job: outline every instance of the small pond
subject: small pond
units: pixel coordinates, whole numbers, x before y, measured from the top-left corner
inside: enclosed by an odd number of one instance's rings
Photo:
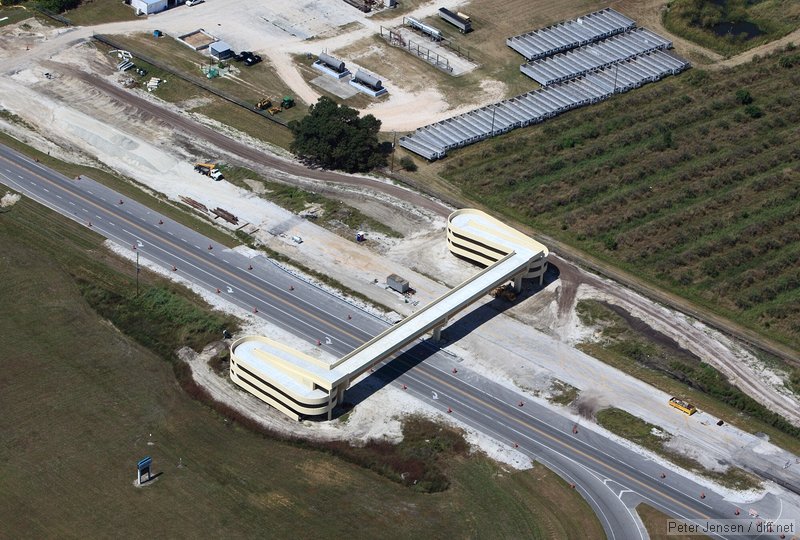
[[[721,22],[712,26],[711,29],[717,36],[723,37],[728,35],[737,36],[744,34],[748,40],[764,34],[765,32],[760,29],[759,26],[751,22],[745,21],[740,22]]]

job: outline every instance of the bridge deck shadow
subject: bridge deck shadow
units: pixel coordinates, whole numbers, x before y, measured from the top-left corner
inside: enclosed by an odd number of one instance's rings
[[[346,391],[344,403],[334,409],[334,419],[347,412],[377,391],[387,386],[406,373],[438,352],[442,351],[442,347],[457,342],[474,330],[514,306],[535,295],[559,278],[560,274],[558,268],[550,264],[544,278],[542,286],[524,279],[522,291],[514,302],[500,298],[496,298],[478,307],[443,329],[442,334],[444,342],[440,344],[434,343],[430,338],[411,346],[377,369],[364,379]]]

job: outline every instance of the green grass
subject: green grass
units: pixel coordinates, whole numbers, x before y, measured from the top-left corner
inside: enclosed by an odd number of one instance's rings
[[[456,151],[444,161],[420,168],[419,179],[437,173],[461,191],[461,195],[622,269],[651,284],[682,296],[714,313],[726,317],[793,348],[800,347],[800,226],[800,212],[795,202],[800,196],[800,132],[795,128],[800,119],[800,54],[790,49],[732,69],[707,72],[698,69],[567,114],[534,127],[523,129]],[[751,104],[740,104],[735,95],[744,88],[754,98]]]
[[[579,397],[579,391],[577,388],[562,381],[557,380],[553,382],[551,387],[552,393],[551,397],[548,399],[550,402],[566,406],[570,405]]]
[[[751,48],[777,39],[800,27],[800,7],[794,0],[761,0],[757,2],[746,0],[725,0],[710,2],[699,0],[672,0],[668,5],[668,9],[664,15],[664,25],[670,31],[726,56],[732,56]],[[728,23],[751,24],[755,34],[750,37],[746,34],[729,32],[718,35],[714,30],[716,25]]]
[[[651,540],[697,540],[700,538],[711,538],[705,535],[697,534],[684,535],[673,532],[668,533],[668,520],[674,519],[644,503],[641,503],[636,506],[636,510],[643,522]]]
[[[134,10],[130,5],[126,5],[121,1],[97,0],[82,0],[79,7],[65,12],[62,15],[70,20],[71,23],[76,26],[89,26],[112,22],[132,20],[138,19]]]
[[[30,9],[25,5],[12,6],[10,5],[0,6],[0,19],[7,17],[9,18],[0,23],[0,27],[15,24],[29,18],[35,17],[45,24],[48,24],[49,19],[44,18],[43,16],[34,10]]]
[[[705,468],[698,462],[666,447],[665,443],[669,441],[672,435],[660,428],[622,410],[614,408],[608,408],[597,412],[596,419],[598,424],[619,436],[631,441],[658,454],[679,466],[698,473],[714,480],[727,487],[744,490],[760,488],[760,480],[739,468],[731,467],[724,472],[711,471]]]
[[[170,362],[126,336],[92,309],[84,294],[98,305],[110,306],[108,297],[95,298],[85,287],[112,291],[123,299],[121,323],[130,330],[134,311],[149,323],[167,321],[175,332],[153,347],[168,354],[175,344],[200,345],[206,338],[192,329],[208,314],[193,295],[146,273],[143,283],[157,291],[132,304],[133,279],[130,264],[107,253],[98,235],[24,198],[0,217],[0,263],[4,271],[0,303],[14,308],[1,310],[0,357],[0,432],[0,514],[4,535],[16,538],[82,537],[253,537],[272,529],[280,537],[305,536],[310,529],[329,536],[352,535],[354,525],[363,538],[485,537],[498,530],[506,537],[546,538],[602,537],[600,524],[577,493],[543,467],[512,474],[482,456],[456,457],[443,461],[451,485],[445,493],[422,494],[382,476],[307,445],[288,444],[252,432],[186,395],[177,384]],[[157,480],[147,488],[134,488],[135,461],[151,455]],[[552,527],[564,534],[551,535]]]
[[[766,433],[773,443],[795,453],[800,452],[800,437],[786,432],[795,430],[789,425],[771,421],[779,417],[743,394],[724,379],[721,374],[686,351],[666,343],[664,339],[655,340],[634,329],[626,320],[603,303],[591,300],[580,300],[576,308],[578,314],[584,324],[600,327],[601,341],[596,343],[583,343],[578,346],[581,350],[667,393],[684,398],[699,408],[739,428],[751,433]],[[755,403],[756,409],[739,408],[739,399]],[[695,369],[700,370],[701,377],[690,372]]]
[[[242,188],[253,191],[253,186],[249,184],[247,180],[260,184],[264,191],[257,193],[262,197],[294,213],[298,213],[313,205],[319,206],[321,216],[317,221],[330,229],[341,232],[345,237],[353,239],[355,232],[360,230],[376,232],[390,237],[401,238],[401,234],[383,223],[340,201],[290,185],[266,180],[254,171],[244,167],[220,165],[220,169],[224,174],[226,180]],[[347,231],[341,231],[343,224]]]

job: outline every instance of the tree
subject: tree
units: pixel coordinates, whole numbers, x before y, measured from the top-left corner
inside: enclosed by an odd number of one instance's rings
[[[52,12],[58,13],[62,13],[65,11],[76,8],[81,4],[81,0],[40,0],[39,5],[43,8]]]
[[[322,96],[316,104],[310,106],[308,116],[299,121],[291,121],[288,125],[295,137],[291,145],[291,150],[301,158],[313,164],[330,169],[340,169],[349,172],[363,172],[386,164],[386,156],[376,138],[382,123],[370,114],[360,118],[357,110],[344,106],[340,106],[330,98]]]

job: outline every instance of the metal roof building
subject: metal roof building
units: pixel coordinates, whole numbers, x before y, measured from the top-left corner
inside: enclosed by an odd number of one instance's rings
[[[434,160],[445,156],[448,150],[465,146],[498,134],[537,123],[572,109],[604,100],[616,93],[622,93],[660,79],[668,75],[679,73],[688,67],[689,63],[666,52],[658,50],[619,62],[603,69],[589,73],[579,78],[556,84],[417,129],[413,134],[400,138],[399,145],[429,160]]]
[[[520,67],[521,72],[537,81],[541,85],[546,86],[580,76],[584,74],[651,51],[668,49],[673,45],[670,41],[644,28],[637,28],[632,30],[586,46],[563,53],[529,62]]]
[[[529,60],[533,60],[588,44],[606,38],[633,28],[636,25],[634,21],[612,9],[608,8],[581,17],[521,35],[512,37],[507,39],[507,45],[524,56]]]

